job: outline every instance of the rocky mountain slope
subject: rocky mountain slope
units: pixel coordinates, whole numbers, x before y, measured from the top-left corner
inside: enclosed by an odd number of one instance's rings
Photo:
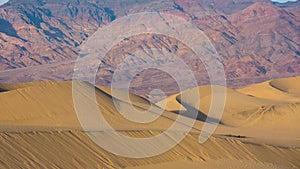
[[[0,70],[5,71],[0,74],[1,81],[17,82],[43,80],[67,80],[72,78],[74,62],[85,41],[99,28],[123,16],[139,12],[154,11],[167,12],[182,17],[196,25],[200,29],[204,31],[211,41],[222,59],[230,87],[237,87],[253,83],[258,79],[264,79],[281,76],[291,76],[300,73],[300,35],[300,14],[299,2],[282,4],[274,3],[267,0],[243,0],[239,1],[229,0],[220,1],[212,0],[207,1],[201,0],[190,0],[144,1],[140,0],[118,1],[78,0],[67,0],[63,1],[53,0],[48,1],[44,0],[12,0],[0,7]],[[119,55],[124,57],[126,53],[139,47],[144,48],[154,45],[161,50],[165,49],[182,56],[187,52],[185,47],[177,42],[161,36],[142,36],[129,39],[129,44],[138,44],[133,46],[123,45],[114,51],[124,51]],[[132,85],[136,87],[148,85],[147,89],[135,89],[149,92],[153,86],[157,86],[149,76],[154,77],[158,85],[164,79],[165,89],[172,89],[170,93],[175,92],[174,81],[159,71],[150,70],[141,74]],[[98,84],[106,85],[111,82],[111,77],[120,59],[116,59],[104,64],[98,74]],[[202,64],[197,62],[191,69],[197,74],[197,80],[202,84],[208,83],[206,74]],[[185,61],[192,64],[196,61],[187,57]],[[117,57],[117,52],[111,51],[111,56]],[[170,49],[175,45],[179,48],[175,51]],[[11,79],[12,74],[18,79]],[[252,79],[247,81],[242,79]],[[41,65],[41,67],[32,67]]]

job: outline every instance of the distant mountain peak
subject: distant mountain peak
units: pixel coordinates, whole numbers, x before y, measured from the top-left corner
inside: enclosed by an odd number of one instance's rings
[[[266,78],[293,73],[300,73],[299,60],[300,52],[299,41],[300,27],[298,2],[293,4],[286,3],[284,7],[267,0],[187,0],[182,1],[178,0],[159,1],[145,0],[70,0],[12,0],[8,3],[0,7],[0,70],[5,70],[30,67],[40,65],[44,66],[54,64],[44,75],[38,75],[29,68],[27,72],[23,71],[14,74],[20,74],[18,78],[22,81],[43,80],[43,79],[62,80],[70,79],[73,71],[71,62],[76,59],[82,45],[96,30],[118,18],[135,13],[147,11],[160,11],[181,16],[192,22],[208,36],[223,60],[228,79]],[[157,37],[159,44],[155,45],[146,41],[136,40],[137,46],[147,47],[149,45],[163,47],[170,49],[175,45],[165,38]],[[108,83],[116,63],[112,62],[105,67],[105,72],[98,77]],[[5,73],[0,75],[0,81],[10,81],[10,75]],[[241,80],[239,84],[234,82],[233,86],[249,85],[249,81]],[[199,73],[201,63],[195,63],[194,67]],[[176,47],[178,53],[186,52],[184,48]],[[129,45],[124,51],[134,47]],[[194,59],[187,62],[194,63]],[[206,80],[206,77],[198,77]],[[56,74],[52,72],[60,72]]]
[[[254,17],[252,16],[259,17],[270,16],[279,14],[281,10],[281,9],[266,3],[262,2],[255,2],[255,3],[245,9],[240,13],[249,17]]]

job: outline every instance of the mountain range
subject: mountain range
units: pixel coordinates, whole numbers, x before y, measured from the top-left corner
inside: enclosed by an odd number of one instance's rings
[[[81,49],[88,38],[100,28],[121,17],[140,12],[165,12],[181,17],[192,23],[206,34],[222,59],[229,87],[239,87],[276,77],[294,76],[300,73],[300,35],[300,14],[299,1],[281,4],[265,0],[226,0],[222,1],[210,0],[159,0],[155,1],[145,0],[110,1],[88,0],[67,0],[63,1],[53,0],[11,0],[0,7],[0,71],[0,82],[22,82],[46,80],[71,80],[75,62]],[[109,53],[109,58],[119,58],[117,59],[108,59],[101,67],[98,73],[97,84],[102,85],[109,85],[113,74],[121,59],[136,48],[146,48],[150,46],[155,46],[162,50],[168,50],[182,57],[187,52],[185,47],[177,42],[159,35],[148,35],[144,36],[131,37],[129,41]],[[132,83],[133,92],[144,95],[164,81],[163,89],[167,93],[176,93],[179,89],[173,85],[174,81],[163,72],[155,70],[149,70],[141,73],[139,77],[135,78]],[[186,57],[185,60],[196,75],[199,85],[209,83],[203,65],[199,63],[192,65],[196,62],[193,58]],[[174,44],[178,49],[174,51]],[[164,62],[169,63],[168,58]],[[155,81],[150,77],[154,77]]]

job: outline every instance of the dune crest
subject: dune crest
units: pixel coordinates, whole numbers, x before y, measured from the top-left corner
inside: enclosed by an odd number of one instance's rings
[[[227,89],[227,98],[225,104],[225,109],[221,120],[221,124],[218,129],[219,132],[225,134],[231,133],[237,136],[241,136],[252,137],[251,141],[258,142],[262,141],[269,144],[299,146],[297,139],[300,128],[299,119],[300,121],[300,98],[296,95],[299,89],[299,77],[293,78],[277,79],[253,85],[240,89]],[[200,86],[200,87],[188,90],[170,97],[157,103],[157,105],[163,108],[163,103],[166,104],[165,109],[170,111],[177,112],[181,110],[181,107],[185,107],[187,115],[190,108],[199,110],[200,117],[198,116],[199,120],[205,121],[210,110],[212,94],[211,93],[211,86]],[[199,102],[199,107],[187,104],[181,105],[180,95],[186,95],[195,92],[200,92],[200,98],[189,97],[188,103]],[[213,96],[218,98],[218,93]],[[222,88],[221,86],[217,86],[217,88]],[[274,87],[275,83],[278,87]],[[258,130],[261,132],[256,132]]]
[[[195,168],[216,168],[221,167],[225,169],[243,165],[247,168],[271,169],[282,168],[299,168],[300,146],[299,137],[299,112],[300,106],[295,95],[295,90],[285,88],[286,94],[281,91],[277,91],[268,85],[267,95],[273,92],[288,98],[293,91],[293,96],[286,100],[272,99],[270,95],[262,96],[254,89],[264,90],[266,83],[255,85],[253,90],[249,87],[237,90],[227,89],[227,99],[224,113],[219,126],[217,130],[211,138],[203,144],[198,143],[198,138],[210,105],[211,95],[210,86],[203,86],[174,95],[156,105],[136,95],[130,94],[130,100],[123,99],[125,92],[117,91],[117,97],[111,95],[111,89],[104,87],[96,87],[85,82],[77,81],[79,87],[87,91],[95,91],[96,103],[83,93],[84,103],[88,106],[96,104],[105,118],[118,133],[135,138],[148,138],[159,135],[173,124],[177,118],[180,110],[186,113],[188,119],[189,109],[193,108],[199,110],[198,120],[184,139],[176,146],[170,150],[158,156],[140,159],[134,159],[117,156],[106,151],[94,143],[82,129],[76,114],[72,97],[72,82],[40,82],[17,84],[0,84],[0,88],[4,90],[0,94],[0,147],[1,151],[0,168],[17,168],[21,166],[25,168],[128,168],[132,169],[163,168],[180,168],[184,167]],[[119,106],[126,108],[131,105],[141,112],[152,113],[162,113],[160,117],[151,123],[143,124],[134,123],[124,118],[114,106],[113,99],[118,100]],[[179,95],[188,95],[196,90],[200,91],[200,98],[189,97],[185,104]],[[96,124],[93,132],[104,132]],[[110,133],[107,131],[103,133],[103,139],[107,139]],[[200,107],[195,107],[194,101],[200,101]],[[154,109],[150,112],[146,110],[153,105]],[[183,128],[191,124],[180,123]],[[163,102],[167,103],[165,109],[163,106]],[[181,134],[179,129],[176,134]],[[122,146],[126,145],[120,142]]]

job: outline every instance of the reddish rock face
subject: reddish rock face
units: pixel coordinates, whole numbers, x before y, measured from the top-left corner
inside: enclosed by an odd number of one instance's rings
[[[42,80],[67,80],[72,78],[74,60],[78,57],[78,53],[86,40],[90,36],[100,27],[109,23],[116,19],[129,14],[146,11],[158,11],[170,13],[181,17],[193,23],[207,34],[222,59],[230,87],[238,87],[270,78],[295,75],[300,73],[300,35],[300,7],[299,2],[282,4],[273,3],[266,0],[243,0],[239,1],[227,0],[218,1],[214,0],[183,0],[167,1],[163,0],[155,1],[146,0],[108,1],[91,1],[85,0],[79,1],[67,0],[63,1],[53,0],[49,1],[43,0],[13,0],[0,7],[0,70],[5,71],[0,74],[1,82],[14,82]],[[163,50],[168,50],[182,57],[188,52],[187,48],[175,40],[160,36],[147,35],[129,39],[129,42],[121,42],[120,46],[109,53],[108,61],[103,63],[98,73],[97,84],[102,85],[109,85],[115,68],[122,57],[139,47],[144,48],[154,46]],[[174,84],[174,79],[169,78],[162,72],[155,70],[150,70],[140,74],[132,83],[133,88],[137,93],[146,94],[159,83],[164,82],[163,88],[168,93],[176,92],[177,88]],[[202,64],[191,57],[186,57],[185,60],[197,75],[199,85],[208,83],[208,79]],[[162,59],[169,62],[167,57]],[[148,77],[155,77],[155,79],[147,78]]]

